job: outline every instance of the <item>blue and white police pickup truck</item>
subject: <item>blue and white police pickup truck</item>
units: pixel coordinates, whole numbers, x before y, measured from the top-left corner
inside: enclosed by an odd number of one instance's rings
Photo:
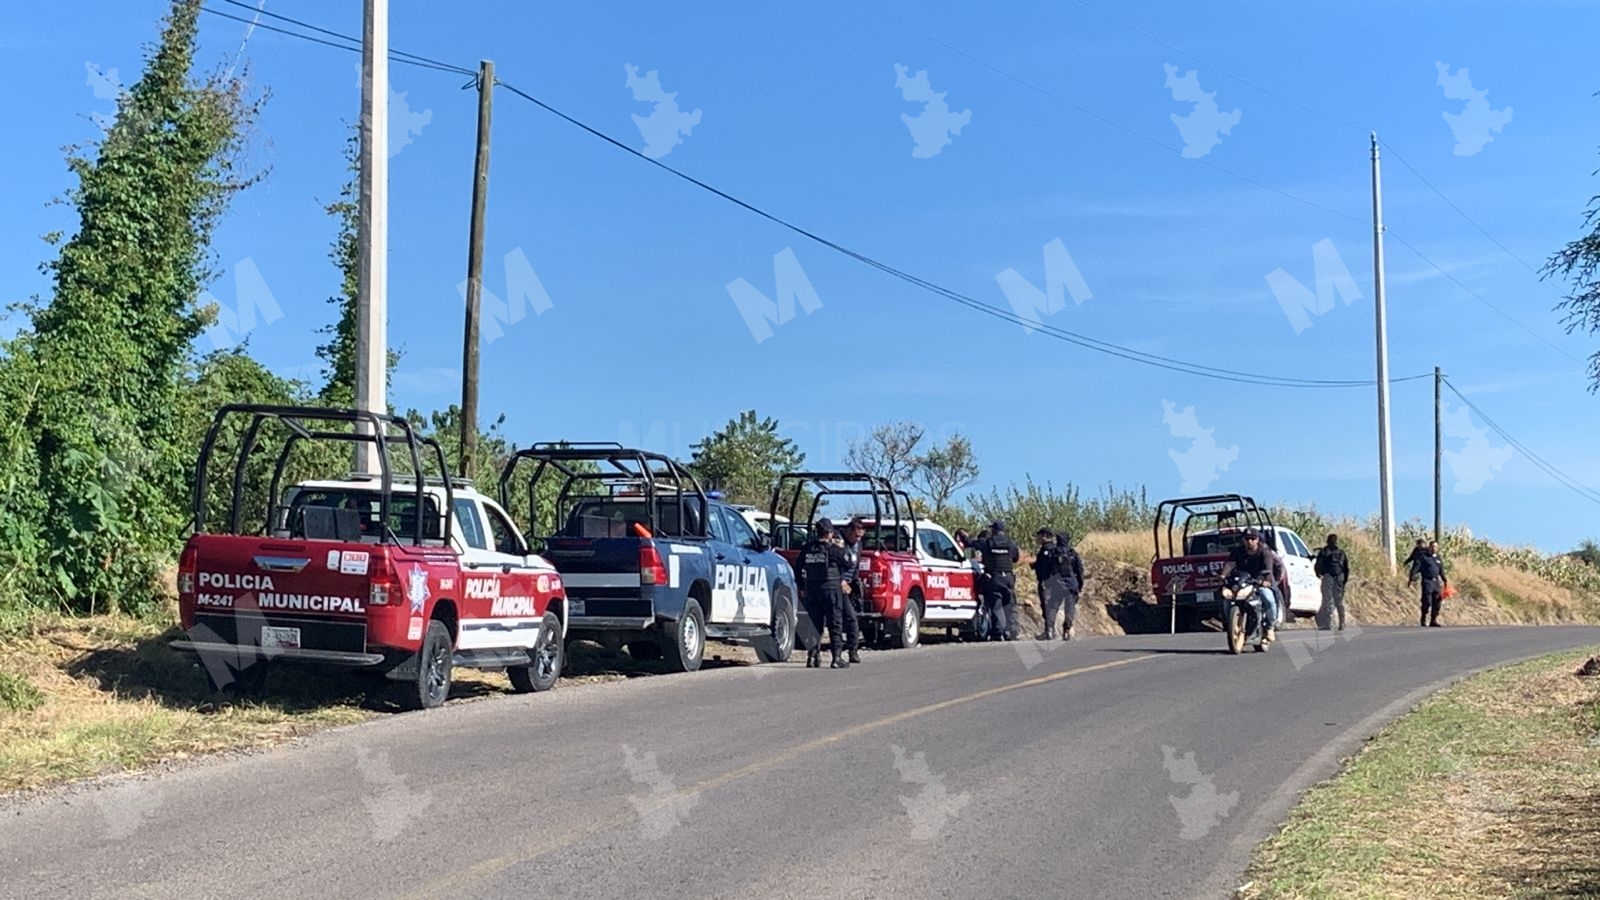
[[[695,671],[701,666],[707,639],[751,642],[762,662],[785,662],[794,650],[798,596],[792,568],[733,506],[702,490],[694,476],[669,457],[616,444],[574,444],[544,443],[516,453],[501,472],[501,498],[510,507],[513,492],[526,491],[530,522],[542,546],[542,556],[557,568],[567,592],[567,640],[593,640],[608,646],[625,646],[635,659],[664,660],[672,671]],[[533,463],[531,476],[521,466]]]

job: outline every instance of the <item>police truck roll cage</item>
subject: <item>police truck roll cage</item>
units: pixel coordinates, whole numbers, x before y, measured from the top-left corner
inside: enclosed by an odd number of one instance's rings
[[[376,445],[379,468],[378,473],[353,473],[350,480],[376,480],[379,500],[380,543],[400,543],[400,538],[389,525],[394,482],[390,446],[402,445],[410,461],[415,500],[414,545],[423,547],[425,540],[438,539],[450,547],[455,480],[448,476],[449,469],[441,447],[434,439],[419,437],[409,422],[401,417],[349,409],[251,404],[229,404],[218,410],[202,444],[197,462],[193,512],[190,528],[193,533],[205,533],[209,463],[224,422],[236,416],[249,416],[249,423],[243,430],[234,467],[230,508],[225,534],[242,535],[243,501],[249,459],[256,450],[262,424],[277,420],[290,432],[277,456],[270,485],[263,535],[271,534],[277,515],[288,510],[279,504],[283,476],[294,446],[301,441],[325,441]],[[430,533],[426,488],[431,485],[443,487],[445,496],[442,537]],[[419,448],[430,450],[440,476],[426,476]],[[331,431],[305,423],[348,423],[354,426],[350,431]]]
[[[658,453],[625,447],[618,442],[542,442],[514,453],[501,470],[499,497],[502,505],[511,510],[512,480],[522,460],[538,462],[528,483],[528,524],[538,534],[536,488],[547,471],[553,471],[565,479],[551,509],[553,520],[546,536],[559,534],[568,509],[585,499],[609,497],[642,497],[646,522],[651,536],[686,538],[708,537],[710,504],[696,477],[672,458]],[[676,527],[663,529],[660,501],[676,497],[681,508]],[[697,501],[698,514],[689,518],[682,515],[684,499]],[[572,467],[571,463],[597,463],[595,472]],[[587,493],[590,486],[598,484],[610,493]]]
[[[823,502],[830,497],[871,497],[877,548],[897,551],[912,550],[916,537],[916,522],[909,495],[895,488],[883,477],[862,473],[812,472],[796,472],[782,474],[774,488],[770,512],[773,531],[771,536],[776,544],[776,523],[784,497],[788,498],[787,517],[790,522],[813,526]],[[808,514],[802,520],[796,514],[808,488],[814,489]],[[887,547],[883,535],[884,526],[893,521],[893,547]],[[901,546],[906,535],[902,530],[902,502],[905,510],[904,520],[910,523],[909,542]],[[842,528],[845,523],[837,522],[835,527]]]
[[[1220,531],[1231,528],[1255,527],[1269,533],[1273,526],[1270,514],[1251,497],[1237,494],[1219,494],[1162,501],[1157,509],[1153,529],[1157,558],[1174,558],[1188,554],[1189,538],[1192,532],[1207,530],[1194,527],[1197,521],[1206,526]],[[1180,512],[1184,517],[1179,544],[1174,548],[1173,541]]]

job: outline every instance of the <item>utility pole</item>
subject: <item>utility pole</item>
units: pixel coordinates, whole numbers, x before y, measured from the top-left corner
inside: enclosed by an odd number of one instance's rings
[[[360,410],[386,414],[387,347],[386,336],[387,321],[388,105],[388,0],[364,0],[361,130],[361,154],[359,180],[359,279],[357,337],[356,406]],[[376,444],[357,443],[355,461],[357,471],[378,472],[379,466]]]
[[[1436,366],[1434,372],[1434,527],[1434,540],[1442,541],[1442,383],[1442,370]]]
[[[479,351],[479,324],[482,284],[483,246],[490,151],[490,131],[494,68],[492,60],[482,60],[478,77],[479,96],[475,172],[472,196],[464,337],[459,475],[469,478],[472,474],[477,442]]]
[[[1386,305],[1384,288],[1383,235],[1379,146],[1376,132],[1371,132],[1371,163],[1373,227],[1376,353],[1379,441],[1379,454],[1382,540],[1390,573],[1396,572],[1395,545],[1395,525],[1391,463]]]

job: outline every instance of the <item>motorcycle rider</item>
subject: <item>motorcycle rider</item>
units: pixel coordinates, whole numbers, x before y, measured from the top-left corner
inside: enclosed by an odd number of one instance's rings
[[[851,663],[840,655],[846,645],[842,627],[843,607],[848,601],[842,592],[848,584],[851,565],[847,552],[837,538],[832,520],[823,517],[815,523],[811,538],[803,547],[800,554],[799,585],[811,628],[806,632],[807,668],[820,668],[820,639],[824,621],[829,632],[832,658],[830,668],[848,668]]]
[[[1262,599],[1263,631],[1263,645],[1271,644],[1275,639],[1277,614],[1276,593],[1282,564],[1271,549],[1266,546],[1259,531],[1252,526],[1244,532],[1243,543],[1233,549],[1221,573],[1221,577],[1225,580],[1237,569],[1243,572],[1257,588],[1257,595]]]

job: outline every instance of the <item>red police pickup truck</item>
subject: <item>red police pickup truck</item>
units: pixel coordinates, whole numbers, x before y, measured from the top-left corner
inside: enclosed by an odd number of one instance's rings
[[[435,441],[419,438],[402,418],[348,410],[234,404],[219,411],[201,449],[195,485],[193,531],[179,560],[179,614],[186,636],[173,646],[199,655],[212,689],[260,690],[270,667],[284,662],[366,671],[393,681],[402,706],[434,708],[448,699],[453,667],[504,668],[517,692],[554,688],[561,671],[565,597],[562,579],[550,564],[533,554],[502,508],[463,482],[445,478],[445,457]],[[308,443],[375,445],[380,472],[279,487],[297,446]],[[264,479],[248,465],[264,437],[281,441],[263,509],[246,510],[246,495]],[[208,475],[223,436],[232,451],[219,461],[232,464],[231,490],[213,498]],[[436,479],[425,476],[425,459],[442,474]],[[211,523],[214,506],[224,506],[221,524]]]
[[[916,519],[905,498],[881,477],[860,473],[799,472],[782,474],[775,487],[768,521],[790,523],[773,527],[772,542],[792,566],[807,539],[808,527],[793,523],[813,523],[829,500],[840,500],[857,507],[868,507],[860,514],[866,523],[858,569],[864,595],[856,600],[863,640],[866,644],[905,648],[917,647],[927,603],[935,593],[930,584],[930,574],[913,549],[910,536],[916,532]],[[841,532],[854,509],[842,511],[836,525]]]

